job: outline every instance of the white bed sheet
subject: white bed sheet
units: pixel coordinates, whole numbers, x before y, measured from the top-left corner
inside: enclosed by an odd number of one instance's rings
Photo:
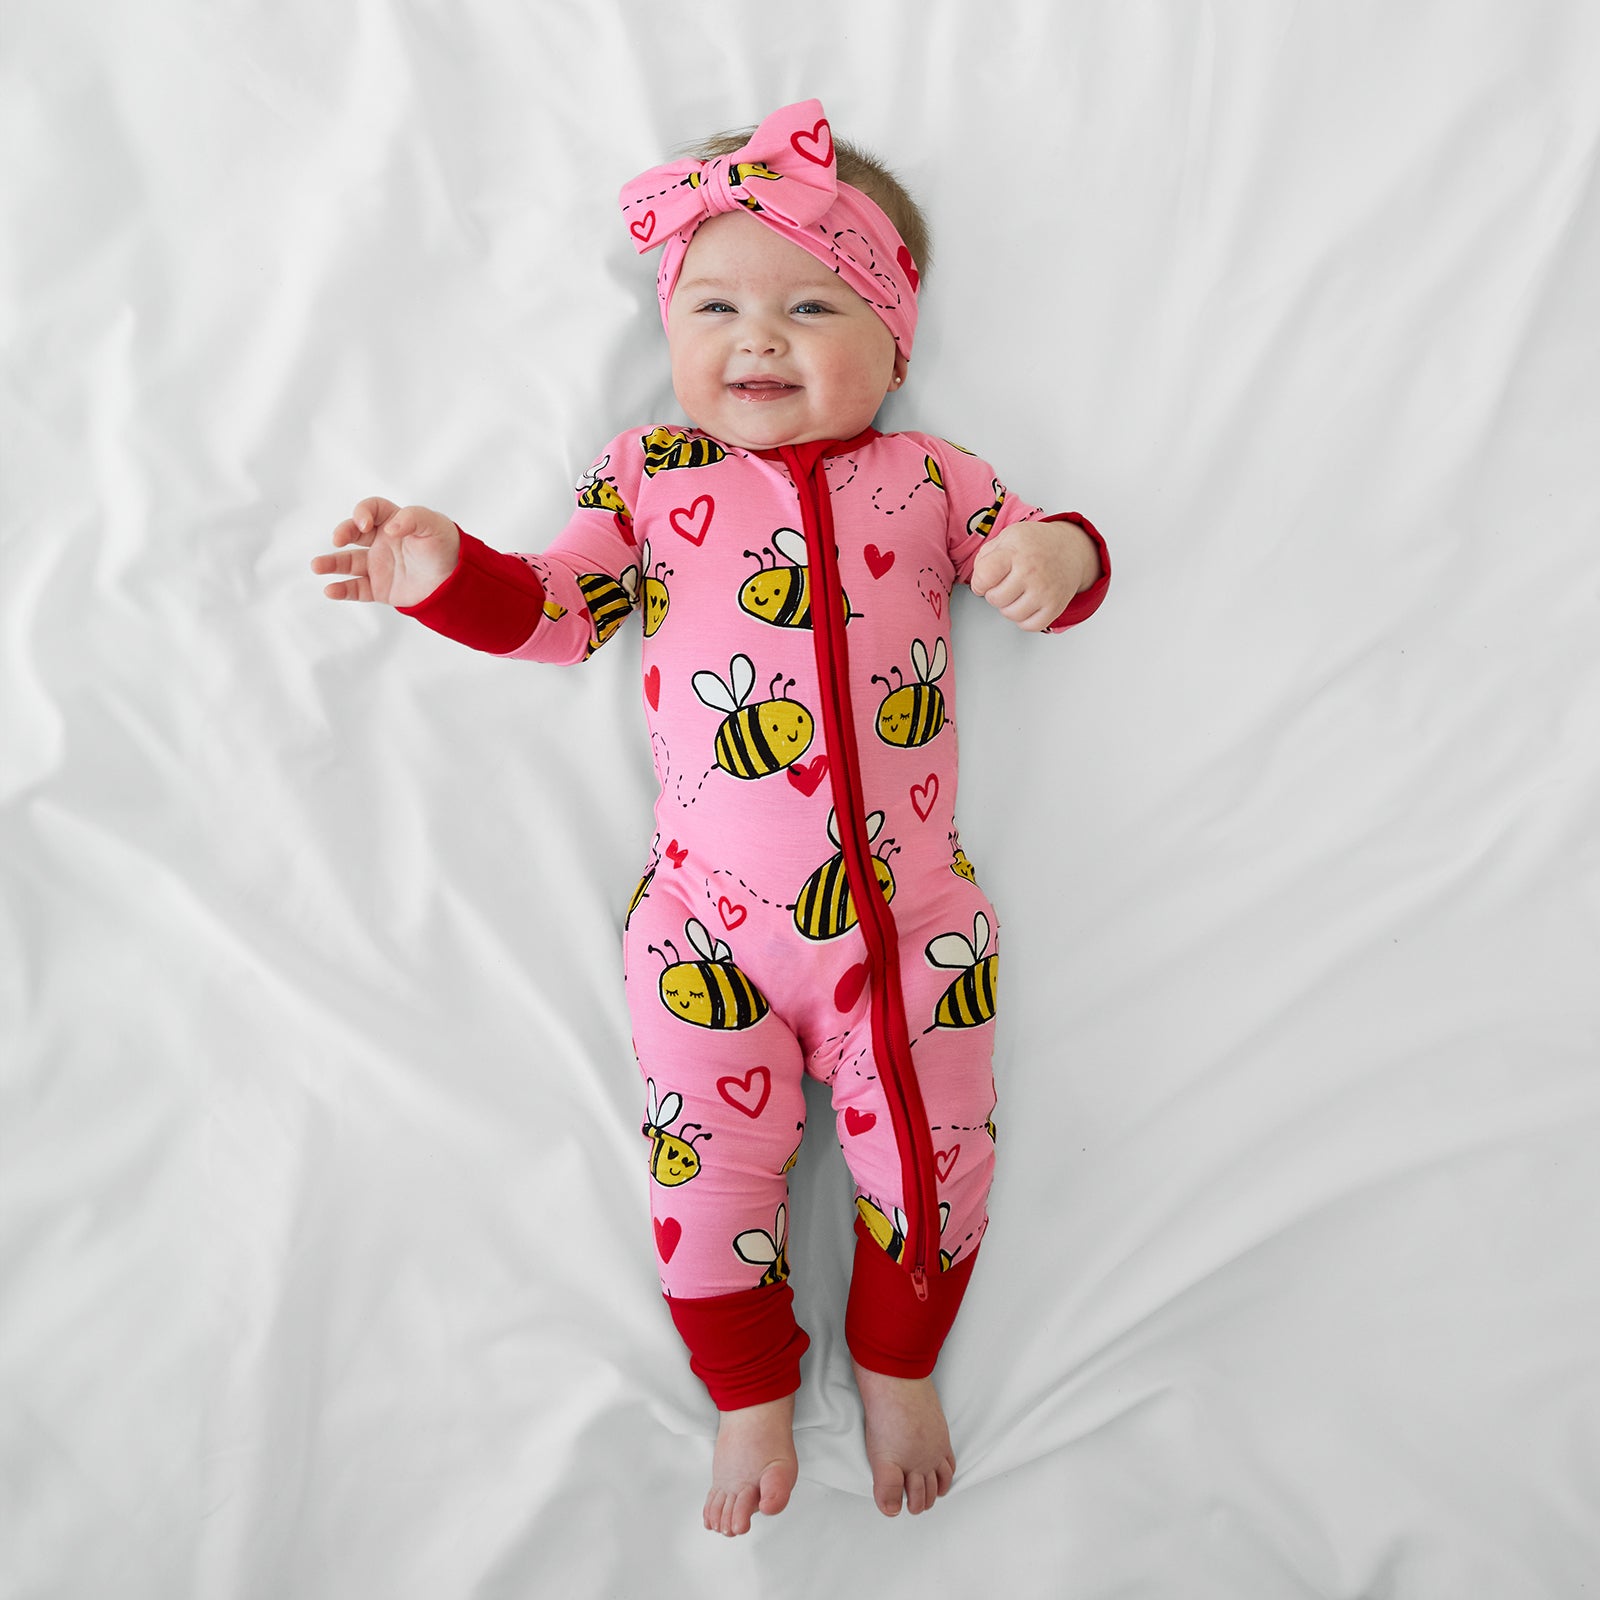
[[[869,1595],[1570,1600],[1600,1591],[1600,1162],[1600,538],[1600,12],[1585,4],[1069,4],[547,5],[11,0],[4,14],[4,1163],[0,1589],[14,1600]],[[911,381],[883,419],[972,443],[1029,498],[1089,514],[1110,538],[1117,574],[1102,614],[1066,639],[1027,638],[962,593],[963,841],[1007,921],[995,1223],[941,1371],[960,1475],[934,1514],[887,1523],[872,1508],[841,1324],[849,1186],[819,1102],[796,1186],[791,1251],[807,1355],[792,1507],[733,1544],[698,1527],[715,1423],[656,1294],[617,932],[648,841],[651,785],[631,635],[576,674],[489,661],[377,609],[328,606],[306,564],[359,495],[436,504],[501,548],[540,548],[594,450],[620,427],[673,414],[652,283],[617,222],[616,187],[679,142],[811,94],[925,198],[937,245]]]

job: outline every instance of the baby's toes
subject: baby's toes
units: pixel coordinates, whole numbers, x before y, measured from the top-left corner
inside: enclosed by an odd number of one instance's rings
[[[760,1491],[758,1485],[747,1485],[740,1490],[736,1496],[731,1496],[728,1513],[725,1517],[722,1529],[723,1533],[730,1536],[741,1535],[749,1532],[753,1517],[758,1508]]]
[[[913,1515],[922,1513],[932,1505],[936,1496],[936,1483],[933,1475],[920,1472],[912,1472],[907,1476],[906,1497],[909,1510]]]
[[[873,1486],[875,1503],[884,1515],[892,1517],[899,1515],[905,1496],[906,1482],[904,1474],[891,1463],[880,1464],[874,1463]]]

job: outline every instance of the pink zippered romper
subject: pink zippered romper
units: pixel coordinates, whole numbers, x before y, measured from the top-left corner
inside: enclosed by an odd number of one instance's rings
[[[916,1378],[931,1372],[983,1239],[994,1156],[992,1051],[999,923],[961,848],[955,822],[959,717],[949,651],[951,587],[968,579],[985,538],[1039,510],[1006,491],[987,462],[941,439],[910,431],[751,452],[672,425],[619,433],[580,481],[572,521],[542,555],[503,556],[464,534],[456,573],[410,613],[436,630],[504,657],[580,663],[635,615],[643,623],[643,699],[660,787],[651,854],[625,919],[624,964],[635,1048],[645,1080],[642,1121],[661,1286],[696,1370],[723,1411],[792,1393],[807,1340],[793,1320],[787,1258],[787,1180],[804,1132],[803,1074],[830,1084],[838,1136],[855,1182],[858,1243],[845,1331],[852,1354],[868,1369]],[[1102,576],[1051,625],[1059,632],[1092,614],[1109,584],[1110,561],[1092,525],[1069,514],[1100,546]]]

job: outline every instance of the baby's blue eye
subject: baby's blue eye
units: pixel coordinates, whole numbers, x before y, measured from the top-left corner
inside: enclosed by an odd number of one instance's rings
[[[734,308],[726,302],[716,301],[711,301],[702,304],[697,309],[702,312],[731,312]]]
[[[827,312],[828,308],[820,302],[809,301],[798,304],[794,309],[796,313],[814,314]]]

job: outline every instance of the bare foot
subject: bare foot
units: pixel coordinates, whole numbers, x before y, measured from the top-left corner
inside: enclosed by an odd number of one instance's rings
[[[755,1511],[774,1516],[785,1508],[798,1477],[798,1464],[793,1439],[794,1395],[782,1399],[722,1413],[714,1454],[712,1483],[703,1512],[704,1527],[730,1537],[748,1532]]]
[[[897,1516],[904,1502],[915,1515],[925,1510],[950,1489],[956,1468],[944,1413],[932,1378],[904,1379],[870,1371],[856,1364],[855,1373],[865,1412],[865,1444],[872,1472],[874,1501],[885,1516]]]

